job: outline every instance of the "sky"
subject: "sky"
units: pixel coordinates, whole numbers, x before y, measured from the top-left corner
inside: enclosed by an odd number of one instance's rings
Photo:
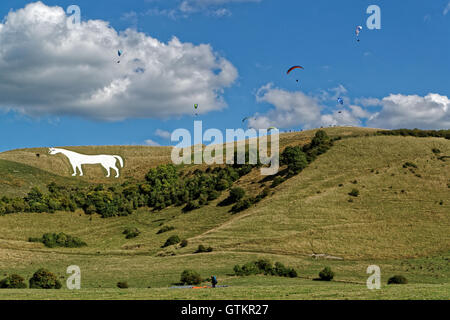
[[[171,132],[179,128],[193,129],[194,120],[202,120],[204,129],[263,128],[274,126],[282,130],[296,130],[341,125],[389,128],[450,129],[450,0],[377,1],[331,0],[211,0],[43,1],[37,2],[4,0],[0,2],[0,122],[0,152],[17,148],[86,145],[176,145],[170,139]],[[367,19],[373,14],[366,11],[371,4],[380,8],[380,29],[368,29]],[[72,4],[80,8],[80,20],[77,24],[76,11],[67,10]],[[286,70],[295,65],[303,66],[286,75]],[[358,25],[364,27],[358,37],[354,34]],[[338,97],[343,99],[343,106],[337,102]],[[120,58],[118,50],[124,51]]]

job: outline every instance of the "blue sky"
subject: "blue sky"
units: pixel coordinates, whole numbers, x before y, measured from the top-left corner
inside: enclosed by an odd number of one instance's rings
[[[252,117],[246,124],[261,129],[272,125],[284,130],[334,125],[355,125],[385,128],[414,127],[437,129],[450,128],[450,40],[450,4],[448,0],[418,1],[349,1],[202,0],[56,1],[43,1],[40,6],[26,7],[31,2],[14,0],[0,2],[0,14],[4,17],[0,33],[0,151],[26,147],[84,145],[171,144],[166,135],[178,128],[192,129],[194,120],[203,120],[203,128],[236,128],[242,126],[242,117]],[[72,4],[80,6],[82,26],[76,36],[69,30],[55,26],[62,18],[57,14]],[[367,7],[373,4],[381,8],[381,30],[367,30]],[[97,27],[86,25],[90,20],[105,21],[119,34],[111,34],[112,42],[106,44],[94,36],[110,32],[104,25]],[[127,52],[120,64],[116,63],[115,51],[119,48]],[[286,76],[286,70],[293,65],[301,65],[305,70],[297,70]],[[363,26],[359,42],[355,41],[355,29],[357,25]],[[344,98],[345,106],[338,106],[335,99],[340,96]],[[199,103],[198,117],[193,109],[194,103]],[[143,73],[134,72],[138,63]],[[31,29],[34,37],[27,39]],[[31,18],[36,11],[42,14]]]

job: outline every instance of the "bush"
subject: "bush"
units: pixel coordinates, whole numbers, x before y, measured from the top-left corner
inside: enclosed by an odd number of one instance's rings
[[[12,289],[22,289],[27,287],[25,283],[24,284],[25,279],[19,275],[15,274],[13,274],[0,281],[0,288],[5,289],[3,288]]]
[[[126,239],[129,239],[137,237],[141,232],[136,228],[126,228],[122,233],[126,235]]]
[[[234,203],[242,199],[245,195],[245,190],[239,187],[235,187],[230,190],[230,194],[228,198],[230,202],[230,203]]]
[[[77,248],[86,246],[88,245],[79,238],[70,236],[63,233],[55,234],[57,233],[45,233],[42,238],[29,238],[29,242],[42,242],[45,246],[50,248],[59,247]]]
[[[290,176],[295,175],[302,171],[303,169],[307,167],[308,163],[306,155],[302,150],[302,147],[298,146],[294,147],[290,146],[287,146],[282,153],[280,159],[280,163],[283,165],[287,165],[288,169],[288,175]]]
[[[407,284],[408,282],[406,278],[404,276],[400,275],[396,275],[388,279],[388,284]]]
[[[278,177],[275,177],[271,185],[271,188],[274,188],[279,185],[285,181],[286,181],[286,179],[280,176],[276,176]]]
[[[319,274],[319,276],[320,280],[325,281],[331,281],[334,277],[335,274],[334,273],[331,269],[330,267],[325,267]]]
[[[432,151],[434,154],[440,154],[441,152],[441,150],[436,148],[433,148]]]
[[[246,276],[251,275],[258,274],[260,271],[256,265],[255,262],[251,262],[244,264],[242,267],[238,265],[235,265],[233,271],[234,269],[235,274],[239,276]]]
[[[231,208],[231,212],[236,213],[243,211],[251,207],[252,203],[253,204],[251,199],[244,199],[239,201]]]
[[[174,235],[170,237],[169,237],[164,244],[163,247],[165,247],[179,243],[181,241],[179,237],[180,236]]]
[[[156,233],[159,234],[170,231],[175,229],[175,227],[171,226],[164,226]]]
[[[206,248],[204,245],[199,245],[197,251],[194,253],[199,253],[212,252],[213,250],[213,248],[211,247]]]
[[[358,197],[359,195],[359,190],[354,188],[350,193],[347,194],[354,197]]]
[[[414,168],[418,168],[417,165],[411,162],[406,162],[403,164],[403,168],[407,168],[409,167]]]
[[[34,273],[32,277],[29,281],[29,287],[33,289],[59,289],[62,287],[61,282],[57,279],[56,275],[45,269],[41,268]]]
[[[117,285],[118,288],[123,289],[129,288],[129,286],[127,282],[123,281],[122,282],[118,282]]]
[[[201,283],[202,281],[201,275],[192,270],[184,270],[181,275],[181,277],[180,281],[182,284],[193,285],[197,285]]]
[[[188,240],[184,239],[183,239],[180,244],[181,247],[186,247],[188,244]]]
[[[277,276],[290,277],[297,277],[297,272],[292,268],[285,267],[282,263],[276,262],[274,267],[269,260],[265,259],[261,259],[256,261],[247,263],[242,266],[235,265],[233,269],[235,274],[238,276],[245,276],[257,274],[273,275]]]
[[[184,212],[187,212],[192,211],[201,207],[198,201],[194,200],[193,201],[189,201],[183,209]]]
[[[273,274],[273,267],[272,262],[267,259],[260,259],[255,262],[256,267],[261,271],[268,275]]]

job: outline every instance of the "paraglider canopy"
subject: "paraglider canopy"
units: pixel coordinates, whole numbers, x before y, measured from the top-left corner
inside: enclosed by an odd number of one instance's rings
[[[288,69],[287,74],[288,74],[292,71],[296,69],[305,69],[301,66],[294,66]]]
[[[357,26],[355,32],[358,39],[357,38],[358,43],[360,41],[359,39],[359,35],[363,28],[362,26]]]
[[[340,97],[337,99],[338,100],[336,101],[342,105],[344,104],[344,100]]]
[[[194,104],[194,108],[197,109],[198,108],[198,104]]]
[[[277,128],[272,126],[273,127],[269,127],[268,129],[269,133],[271,130],[277,130]]]

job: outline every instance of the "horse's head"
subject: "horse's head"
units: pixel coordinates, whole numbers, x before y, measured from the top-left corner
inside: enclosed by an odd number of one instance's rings
[[[49,148],[49,154],[52,155],[59,153],[61,152],[57,149],[55,148]]]

